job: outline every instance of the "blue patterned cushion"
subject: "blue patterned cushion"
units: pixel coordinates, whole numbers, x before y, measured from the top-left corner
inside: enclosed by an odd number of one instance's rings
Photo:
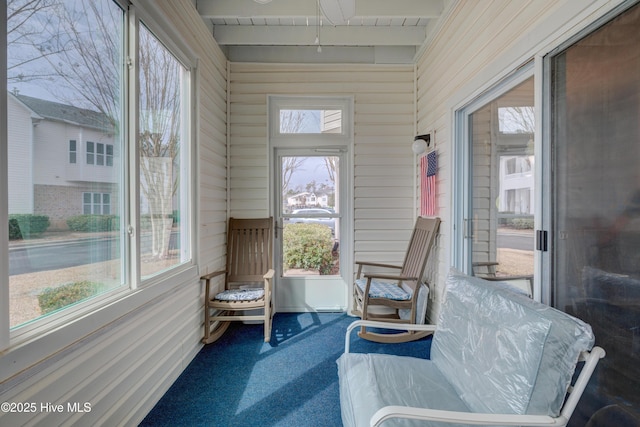
[[[400,301],[410,300],[412,296],[412,293],[406,291],[401,287],[394,283],[385,282],[372,279],[369,294],[370,298],[385,298]],[[366,287],[367,279],[357,279],[356,284],[363,292]]]
[[[252,289],[240,289],[226,290],[217,294],[215,297],[216,300],[231,301],[246,301],[257,300],[264,297],[264,288],[254,288]]]

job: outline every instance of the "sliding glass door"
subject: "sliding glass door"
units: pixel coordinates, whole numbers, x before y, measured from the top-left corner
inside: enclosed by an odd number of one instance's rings
[[[640,6],[636,5],[598,28],[552,53],[548,60],[551,119],[550,134],[554,157],[553,170],[552,284],[551,293],[553,305],[590,323],[594,330],[597,343],[608,352],[588,390],[587,402],[591,401],[591,407],[581,404],[574,424],[578,426],[581,414],[586,419],[596,409],[614,404],[616,409],[640,413],[640,263]]]

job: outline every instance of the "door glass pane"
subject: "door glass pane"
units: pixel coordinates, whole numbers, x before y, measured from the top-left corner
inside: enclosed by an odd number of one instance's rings
[[[339,174],[339,158],[334,156],[281,156],[281,176],[283,231],[282,270],[284,276],[329,275],[339,275],[339,225],[340,217],[337,187],[337,178]]]
[[[515,284],[527,288],[531,285],[534,263],[533,257],[534,243],[533,234],[534,216],[534,90],[532,77],[472,113],[470,117],[472,165],[471,200],[471,259],[475,274],[479,276],[495,276],[512,279]]]
[[[158,40],[146,27],[140,26],[139,68],[139,107],[140,133],[138,137],[138,147],[140,155],[140,207],[141,217],[140,250],[142,270],[141,277],[148,277],[190,260],[190,251],[188,241],[188,206],[189,160],[188,117],[188,71]]]
[[[123,259],[119,218],[122,198],[121,166],[122,140],[120,119],[122,115],[123,10],[110,0],[54,2],[7,1],[8,119],[8,180],[10,324],[13,328],[123,285]],[[95,166],[95,144],[113,146],[113,167],[107,168]],[[111,202],[114,215],[99,215],[100,199],[94,200],[95,189],[112,195]]]
[[[640,23],[640,6],[636,6],[552,58],[552,141],[555,155],[554,174],[552,297],[554,305],[590,323],[595,333],[596,341],[606,352],[572,421],[572,425],[581,425],[596,410],[609,404],[636,413],[640,413],[640,272],[640,75],[640,44],[638,38]],[[622,425],[609,418],[607,425]]]

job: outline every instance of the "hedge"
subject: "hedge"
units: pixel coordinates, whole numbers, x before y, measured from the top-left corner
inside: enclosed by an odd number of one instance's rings
[[[119,230],[119,218],[114,215],[92,215],[88,214],[86,215],[79,215],[68,218],[66,222],[71,231],[82,232],[98,232]]]
[[[12,240],[34,238],[46,231],[50,224],[49,217],[44,215],[28,214],[9,214],[9,239]]]
[[[319,224],[295,223],[285,225],[283,235],[283,241],[284,263],[286,267],[292,269],[297,268],[311,270],[317,270],[322,274],[329,274],[333,265],[332,251],[333,247],[333,241],[331,231],[329,227]]]

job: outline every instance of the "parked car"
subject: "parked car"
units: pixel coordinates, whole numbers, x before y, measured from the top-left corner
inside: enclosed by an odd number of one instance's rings
[[[289,218],[289,223],[311,223],[324,225],[330,227],[330,228],[334,234],[335,230],[335,219],[329,216],[333,214],[329,209],[315,208],[306,208],[302,209],[297,209],[292,212],[292,214],[297,215],[309,215],[313,217],[295,217]],[[320,216],[322,215],[326,215],[326,217]]]

